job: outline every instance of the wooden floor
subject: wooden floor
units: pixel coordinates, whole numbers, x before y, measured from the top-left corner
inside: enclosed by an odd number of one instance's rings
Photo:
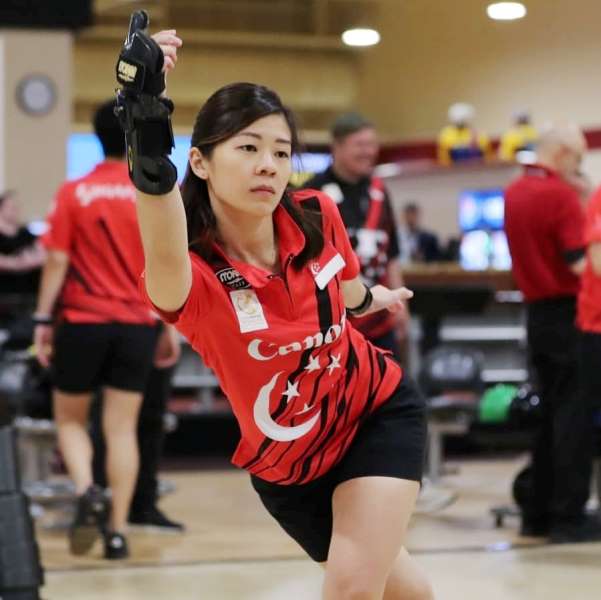
[[[100,545],[85,559],[68,555],[65,533],[38,527],[38,538],[46,571],[45,600],[159,600],[277,600],[318,599],[322,573],[277,526],[262,508],[244,473],[232,470],[225,471],[168,473],[167,477],[176,484],[178,491],[164,499],[162,506],[169,515],[185,522],[188,529],[185,535],[165,535],[137,531],[130,534],[132,559],[118,564],[102,560]],[[445,484],[461,493],[458,502],[437,514],[414,517],[408,541],[409,549],[428,572],[439,600],[594,600],[601,598],[601,544],[551,546],[534,539],[517,538],[517,520],[508,519],[503,529],[495,529],[489,510],[491,506],[508,501],[510,480],[520,467],[521,460],[463,462],[457,474],[445,478]]]

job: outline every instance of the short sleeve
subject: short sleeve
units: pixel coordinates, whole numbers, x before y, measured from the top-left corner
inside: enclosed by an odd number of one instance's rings
[[[579,198],[576,192],[572,190],[567,185],[563,188],[557,190],[556,218],[556,228],[559,244],[562,251],[566,252],[583,249],[585,244],[584,241],[584,212]]]
[[[586,215],[585,230],[585,244],[588,245],[596,243],[601,243],[601,187],[589,201]]]
[[[207,279],[208,273],[205,268],[206,264],[195,254],[190,253],[192,273],[192,283],[187,299],[179,310],[171,312],[163,310],[154,305],[146,290],[145,271],[141,276],[139,282],[140,293],[147,304],[165,322],[174,325],[189,341],[198,328],[198,322],[209,315],[212,309],[213,301],[209,283]]]
[[[329,241],[334,245],[346,263],[341,275],[343,280],[351,280],[358,276],[360,271],[360,263],[358,258],[353,249],[339,211],[331,198],[325,194],[321,193],[319,199],[323,214],[330,226],[331,227],[324,227],[324,232],[327,238],[329,232],[330,237]]]
[[[47,225],[47,230],[40,239],[43,245],[50,250],[59,250],[69,253],[72,247],[76,220],[74,213],[76,199],[73,195],[73,187],[69,184],[65,184],[58,190],[46,219]]]

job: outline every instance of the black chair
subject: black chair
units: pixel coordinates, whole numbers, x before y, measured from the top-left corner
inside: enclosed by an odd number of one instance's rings
[[[422,364],[418,378],[419,386],[426,399],[429,427],[427,473],[431,483],[437,483],[442,473],[444,435],[466,434],[477,415],[478,405],[485,386],[482,377],[484,356],[478,351],[457,346],[444,345],[437,348],[427,354]]]

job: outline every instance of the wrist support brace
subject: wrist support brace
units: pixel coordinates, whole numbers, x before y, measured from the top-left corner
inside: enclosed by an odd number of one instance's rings
[[[125,134],[129,175],[136,188],[147,194],[160,195],[171,191],[177,180],[177,170],[168,157],[174,145],[170,116],[173,110],[173,103],[167,98],[159,97],[165,88],[165,80],[163,71],[164,57],[161,49],[156,42],[143,31],[148,26],[148,15],[143,11],[138,11],[132,14],[128,35],[116,65],[116,78],[123,88],[117,92],[117,105],[115,110]]]

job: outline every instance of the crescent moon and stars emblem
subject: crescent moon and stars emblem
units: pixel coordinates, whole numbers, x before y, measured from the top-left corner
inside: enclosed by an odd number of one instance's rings
[[[296,426],[284,426],[275,422],[271,416],[270,409],[271,394],[277,382],[283,371],[279,371],[273,375],[270,381],[261,387],[253,407],[253,414],[256,425],[265,436],[275,441],[284,442],[292,441],[304,436],[313,428],[320,418],[319,410],[306,421]],[[299,382],[287,381],[287,389],[282,395],[286,397],[289,403],[293,398],[301,396],[298,390]],[[330,364],[325,367],[331,375],[334,370],[341,367],[340,362],[341,354],[330,356]],[[308,364],[305,368],[308,372],[320,370],[321,366],[318,357],[311,356]],[[295,416],[302,415],[310,411],[312,407],[305,404],[304,408],[296,413]]]

